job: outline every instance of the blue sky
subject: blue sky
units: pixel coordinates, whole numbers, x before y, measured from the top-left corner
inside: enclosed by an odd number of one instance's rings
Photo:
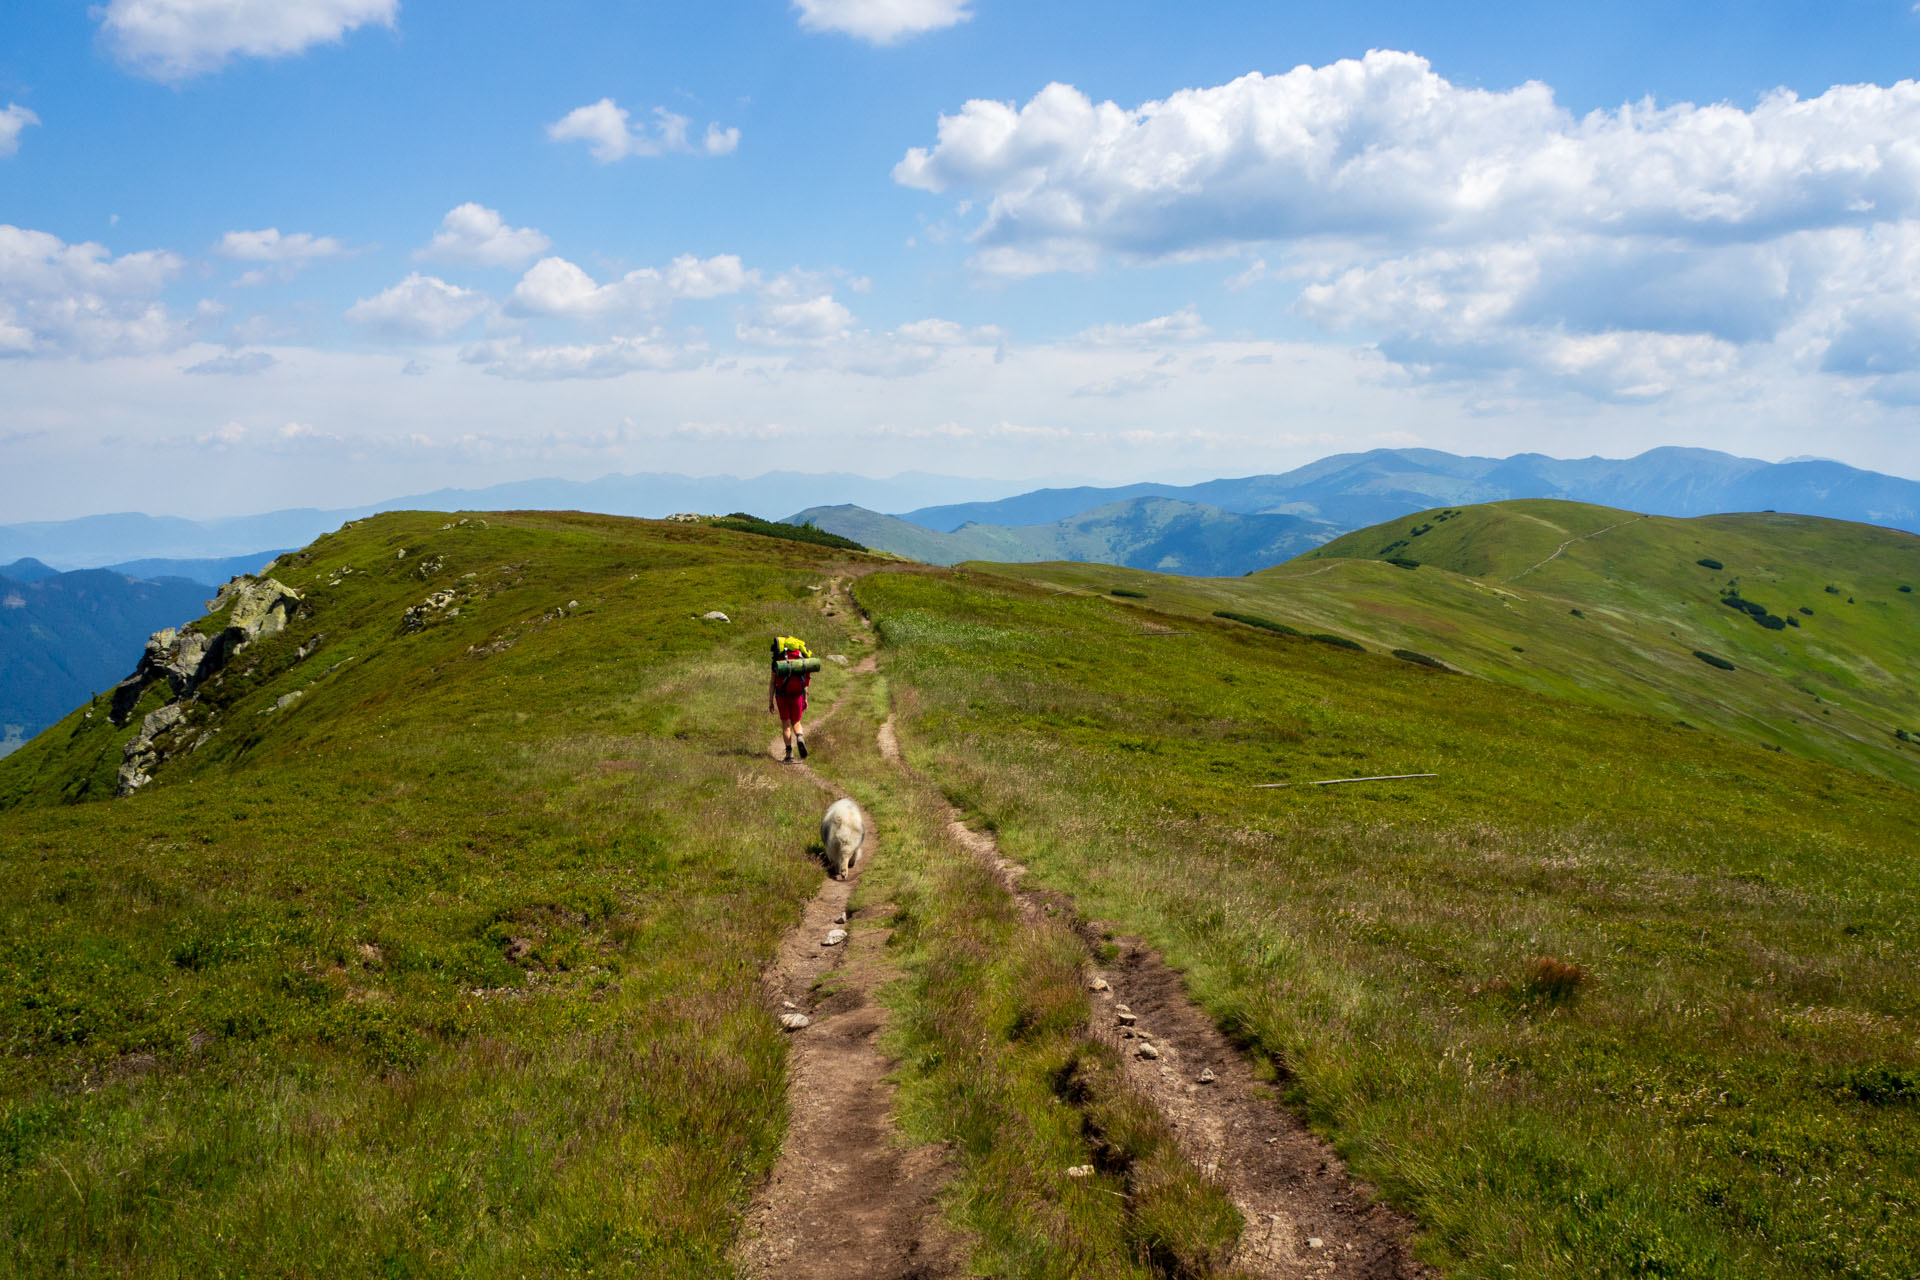
[[[198,515],[357,502],[448,485],[646,470],[752,474],[772,468],[1112,482],[1278,471],[1333,452],[1393,445],[1582,456],[1689,443],[1772,459],[1812,453],[1911,476],[1920,472],[1920,15],[1910,3],[1589,5],[1003,3],[998,0],[809,0],[700,6],[483,0],[34,0],[0,16],[0,522],[132,508]]]

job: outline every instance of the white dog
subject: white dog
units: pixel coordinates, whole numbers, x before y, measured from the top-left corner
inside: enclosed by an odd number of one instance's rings
[[[858,860],[864,836],[864,819],[859,807],[851,798],[841,798],[833,803],[826,812],[821,823],[821,841],[828,870],[835,879],[845,879],[848,872]]]

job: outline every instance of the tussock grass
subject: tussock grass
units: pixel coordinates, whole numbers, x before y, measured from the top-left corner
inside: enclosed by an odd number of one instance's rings
[[[978,1274],[1032,1278],[1222,1276],[1242,1225],[1225,1192],[1193,1171],[1152,1105],[1124,1085],[1124,1070],[1111,1049],[1087,1035],[1086,945],[1059,919],[1026,922],[998,878],[950,837],[944,796],[883,764],[872,744],[883,707],[871,707],[857,719],[844,710],[835,722],[836,750],[816,758],[816,769],[844,779],[859,779],[860,796],[885,835],[885,854],[863,873],[855,905],[888,911],[906,978],[885,994],[894,1017],[888,1048],[899,1055],[897,1111],[910,1137],[949,1144],[958,1165],[945,1208],[970,1241]],[[1068,1168],[1093,1165],[1091,1177],[1068,1178]]]
[[[857,589],[887,640],[904,732],[928,772],[995,827],[1006,851],[1091,913],[1147,938],[1175,964],[1220,1023],[1277,1066],[1285,1093],[1365,1176],[1422,1223],[1425,1256],[1463,1275],[1907,1276],[1920,1261],[1920,1113],[1898,1091],[1920,1065],[1920,979],[1908,960],[1920,940],[1920,897],[1907,788],[1656,723],[1478,682],[1441,681],[1404,663],[1218,627],[1195,632],[1171,664],[1098,597],[1056,597],[998,579],[878,575]],[[1435,784],[1256,791],[1248,783],[1337,773],[1439,772]],[[1128,671],[1126,698],[1112,697],[1107,672]]]
[[[284,634],[257,642],[207,695],[221,732],[131,800],[60,804],[100,792],[72,781],[111,775],[125,731],[78,713],[0,765],[0,1149],[0,1268],[6,1274],[503,1276],[577,1274],[723,1275],[737,1213],[776,1153],[784,1125],[785,1043],[760,1003],[759,972],[821,874],[800,852],[819,816],[813,791],[763,760],[765,636],[796,631],[833,650],[861,642],[809,596],[831,564],[818,549],[696,528],[588,517],[499,515],[449,530],[447,517],[398,514],[359,523],[275,567],[313,606]],[[442,586],[461,590],[460,612],[402,636],[400,614]],[[715,606],[734,616],[732,628],[693,620]],[[829,700],[846,676],[832,669],[815,686]],[[306,695],[289,710],[261,713],[293,689]],[[325,633],[304,663],[295,649]]]

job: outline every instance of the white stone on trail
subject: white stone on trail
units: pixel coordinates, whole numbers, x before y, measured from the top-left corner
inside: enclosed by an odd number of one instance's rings
[[[1143,1059],[1151,1060],[1158,1059],[1160,1055],[1158,1049],[1150,1043],[1142,1042],[1138,1049],[1138,1055]]]
[[[1319,1249],[1323,1247],[1323,1239],[1316,1237],[1310,1237],[1306,1242],[1308,1249]]]
[[[1211,1084],[1217,1079],[1211,1068],[1205,1068],[1197,1078],[1197,1082],[1201,1084]]]
[[[810,1025],[810,1019],[807,1015],[796,1012],[782,1014],[779,1021],[783,1029],[790,1032],[802,1029]]]
[[[1066,1171],[1066,1177],[1078,1179],[1093,1176],[1094,1169],[1092,1165],[1070,1166]]]
[[[1110,990],[1110,985],[1105,978],[1095,977],[1090,980],[1088,985],[1088,989],[1095,992],[1102,992]]]
[[[1136,1021],[1136,1015],[1123,1009],[1117,1009],[1116,1014],[1116,1018],[1120,1025],[1129,1027],[1134,1025]]]
[[[848,665],[849,660],[845,654],[829,654],[826,659],[842,666]]]
[[[731,622],[729,618],[724,612],[714,610],[701,615],[701,620],[717,621],[725,623]]]
[[[828,947],[838,945],[846,940],[848,933],[844,928],[833,928],[828,933],[820,945]]]

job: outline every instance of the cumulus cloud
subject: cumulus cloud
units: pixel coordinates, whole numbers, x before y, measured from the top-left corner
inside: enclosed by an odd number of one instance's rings
[[[0,112],[0,157],[10,157],[17,153],[20,134],[27,126],[40,124],[40,119],[34,111],[10,102],[6,109]]]
[[[157,295],[185,268],[182,259],[168,251],[142,251],[115,257],[98,243],[69,244],[48,233],[0,223],[0,356],[75,355],[91,358],[169,350],[187,340],[190,326],[169,311]]]
[[[646,335],[618,337],[596,344],[529,346],[518,338],[499,339],[475,344],[461,351],[460,361],[481,367],[486,373],[505,378],[528,381],[611,378],[634,372],[661,372],[697,368],[708,358],[704,347],[677,345],[665,340],[658,330]]]
[[[228,231],[214,247],[214,253],[232,260],[265,264],[240,275],[235,281],[236,285],[249,286],[290,279],[312,263],[344,252],[343,246],[334,237],[316,236],[305,232],[282,234],[276,227],[253,231]]]
[[[185,368],[182,372],[195,375],[249,376],[263,373],[277,364],[277,359],[269,353],[256,351],[243,353],[236,352],[213,357]]]
[[[583,269],[562,257],[548,257],[533,265],[516,286],[508,302],[509,313],[526,316],[556,316],[581,319],[661,310],[675,300],[705,300],[739,292],[760,282],[760,272],[745,268],[737,255],[719,255],[705,259],[683,254],[663,269],[641,268],[605,285],[597,284]]]
[[[758,346],[784,347],[818,345],[847,337],[855,320],[852,312],[828,293],[796,298],[787,297],[774,290],[759,306],[753,318],[736,325],[736,335],[741,341]]]
[[[644,121],[636,125],[630,112],[608,97],[576,109],[547,127],[548,137],[555,141],[579,141],[587,143],[594,160],[606,165],[630,157],[651,157],[669,153],[727,155],[738,149],[740,130],[710,123],[697,143],[690,135],[691,120],[663,107],[653,107],[651,127]]]
[[[1088,328],[1078,335],[1080,341],[1101,345],[1147,346],[1176,341],[1193,341],[1205,337],[1210,331],[1200,318],[1195,307],[1189,305],[1174,313],[1131,325],[1109,323]]]
[[[1189,90],[1133,108],[1092,100],[1068,85],[1050,84],[1024,105],[977,100],[940,119],[934,146],[909,150],[893,171],[896,182],[982,207],[971,233],[977,269],[1009,276],[1242,252],[1254,261],[1232,284],[1299,289],[1296,310],[1330,328],[1377,339],[1388,354],[1419,352],[1419,369],[1512,366],[1619,395],[1656,393],[1690,371],[1723,370],[1733,350],[1774,343],[1787,359],[1822,358],[1831,372],[1884,374],[1920,361],[1899,333],[1868,317],[1920,306],[1920,271],[1894,249],[1920,222],[1920,83],[1838,86],[1812,99],[1777,90],[1751,106],[1636,103],[1575,117],[1537,81],[1498,92],[1454,86],[1412,53],[1372,52],[1364,58]]]
[[[469,201],[448,211],[429,244],[415,253],[416,260],[437,260],[478,266],[518,266],[546,250],[551,242],[547,236],[534,228],[516,228],[506,225],[499,212]]]
[[[793,0],[804,30],[846,34],[876,45],[889,45],[914,35],[955,25],[973,17],[966,0]]]
[[[945,319],[930,318],[900,325],[895,331],[898,337],[910,342],[940,347],[975,346],[999,346],[1005,343],[1009,336],[1003,328],[994,325],[966,326]]]
[[[400,283],[373,297],[360,299],[344,313],[354,323],[398,335],[434,339],[448,337],[490,310],[491,302],[483,293],[454,286],[439,278],[413,273]]]
[[[295,55],[316,44],[339,41],[349,31],[368,24],[393,25],[400,0],[174,0],[113,0],[92,11],[100,20],[102,39],[115,58],[128,68],[158,80],[176,82],[220,68],[234,55],[277,57]]]

